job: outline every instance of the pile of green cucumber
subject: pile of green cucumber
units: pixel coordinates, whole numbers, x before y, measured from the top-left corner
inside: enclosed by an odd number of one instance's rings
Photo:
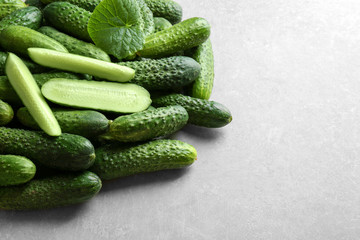
[[[97,194],[102,186],[102,181],[148,172],[188,167],[198,158],[194,147],[184,142],[169,138],[188,124],[209,128],[222,128],[233,120],[229,110],[219,102],[209,100],[214,83],[214,60],[210,38],[210,24],[199,16],[182,21],[182,7],[172,0],[136,0],[148,6],[152,13],[153,26],[146,38],[142,49],[135,55],[120,61],[95,45],[87,32],[87,24],[92,13],[101,0],[25,0],[0,0],[0,209],[13,210],[39,209],[57,207],[84,202]]]

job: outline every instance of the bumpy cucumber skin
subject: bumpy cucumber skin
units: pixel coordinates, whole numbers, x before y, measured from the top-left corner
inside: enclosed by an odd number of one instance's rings
[[[40,179],[35,179],[22,185],[16,186],[12,186],[0,188],[0,208],[7,210],[18,210],[41,209],[45,209],[81,203],[94,197],[100,190],[102,186],[100,178],[95,174],[86,170],[85,172],[75,173],[65,173]]]
[[[7,124],[12,120],[14,116],[14,112],[11,106],[5,102],[4,103],[1,99],[0,102],[0,126],[3,126]]]
[[[149,35],[146,39],[143,49],[138,52],[138,55],[142,57],[157,58],[168,56],[172,54],[176,53],[180,51],[189,49],[199,45],[206,41],[210,35],[210,25],[204,18],[195,17],[186,20],[162,31]]]
[[[40,73],[48,71],[48,68],[46,68],[35,63],[30,60],[29,60],[22,58],[21,58],[24,63],[30,71],[32,73]],[[0,51],[0,76],[6,75],[5,74],[5,65],[6,59],[8,54]]]
[[[22,184],[27,182],[31,180],[35,175],[36,171],[36,167],[30,160],[26,158],[21,156],[11,155],[0,155],[0,186],[6,186]]]
[[[201,71],[199,76],[189,88],[188,92],[190,96],[197,98],[204,99],[208,100],[210,98],[213,86],[214,78],[214,60],[211,42],[209,38],[207,41],[194,49],[192,56],[201,66]]]
[[[224,126],[228,124],[232,121],[232,116],[229,110],[223,105],[218,102],[195,98],[189,96],[185,96],[181,94],[172,94],[153,99],[153,104],[155,107],[159,107],[175,105],[180,105],[184,107],[187,111],[189,115],[189,123],[200,126],[211,128],[219,128]]]
[[[171,27],[172,25],[167,19],[160,17],[154,17],[155,32],[158,32],[166,29]]]
[[[16,53],[27,55],[27,49],[31,47],[36,47],[49,49],[58,51],[63,52],[68,52],[66,48],[58,42],[51,38],[43,34],[29,28],[24,27],[20,26],[9,26],[0,33],[0,44],[5,50]]]
[[[172,134],[184,127],[187,123],[189,117],[187,112],[182,106],[171,106],[160,108],[147,110],[129,115],[121,116],[114,120],[110,125],[109,131],[100,137],[107,140],[113,140],[123,142],[133,142],[149,140],[155,138]]]
[[[60,43],[71,53],[80,55],[97,59],[109,62],[111,62],[109,55],[101,49],[97,47],[93,44],[89,43],[83,41],[70,36],[59,31],[54,28],[47,26],[42,26],[38,31],[52,38]]]
[[[47,22],[48,23],[53,26],[57,29],[61,31],[77,38],[81,39],[85,41],[92,42],[87,30],[87,24],[91,16],[91,12],[70,3],[66,2],[53,2],[46,6],[43,11],[44,17]]]
[[[145,36],[147,36],[153,33],[154,33],[155,29],[153,15],[153,13],[147,5],[144,0],[137,0],[139,7],[140,8],[143,20],[143,31]]]
[[[149,90],[155,90],[172,89],[188,85],[196,79],[199,75],[201,69],[200,65],[196,61],[189,57],[181,56],[174,56],[176,57],[171,57],[159,59],[151,59],[143,61],[137,61],[121,62],[117,64],[129,67],[135,70],[136,73],[134,78],[130,82],[141,86]]]
[[[26,4],[20,0],[0,0],[0,20],[7,16],[18,9],[25,8],[26,6]]]
[[[37,8],[33,6],[28,6],[30,7],[23,8],[16,10],[2,19],[0,22],[0,32],[7,27],[15,25],[26,27],[36,30],[40,27],[42,20],[42,15],[41,11]]]
[[[100,0],[43,0],[41,1],[45,4],[49,4],[53,2],[57,2],[61,1],[64,2],[68,2],[79,7],[91,12],[95,9],[95,7],[102,1]]]
[[[108,130],[109,125],[109,121],[104,115],[100,113],[95,111],[85,110],[75,110],[57,109],[53,109],[53,112],[60,125],[62,132],[74,134],[79,135],[85,137],[89,139],[95,137],[104,133]],[[36,130],[40,130],[39,126],[32,117],[26,107],[21,107],[17,112],[17,117],[20,122],[25,126],[29,127]]]
[[[31,131],[20,129],[16,129],[0,127],[0,153],[5,154],[18,154],[29,158],[36,164],[42,164],[48,167],[61,170],[78,171],[87,169],[93,164],[95,157],[94,148],[90,141],[83,137],[76,135],[64,133],[56,138],[48,136],[46,133],[38,131]]]
[[[191,165],[196,159],[197,153],[194,147],[186,143],[176,140],[170,140],[156,140],[144,144],[138,145],[121,146],[117,145],[109,145],[98,148],[96,151],[97,158],[90,170],[96,173],[101,179],[108,180],[140,173],[158,171],[168,169],[173,169],[182,168]]]
[[[182,7],[177,2],[170,0],[145,0],[146,3],[150,9],[153,13],[154,17],[161,17],[166,19],[173,24],[179,23],[181,21],[182,17]]]

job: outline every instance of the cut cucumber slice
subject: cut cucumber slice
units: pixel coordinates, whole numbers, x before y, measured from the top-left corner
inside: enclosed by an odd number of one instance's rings
[[[41,90],[43,95],[49,100],[55,103],[66,106],[115,112],[124,113],[131,113],[143,111],[149,107],[151,103],[150,94],[146,89],[135,84],[125,83],[99,82],[97,81],[73,80],[61,78],[55,78],[50,80],[43,85]]]
[[[28,53],[31,59],[37,63],[44,66],[78,73],[82,73],[87,74],[112,81],[121,82],[126,82],[131,80],[135,75],[135,71],[129,67],[121,66],[117,64],[78,55],[74,54],[60,52],[52,50],[41,48],[29,48]]]
[[[5,67],[5,71],[10,83],[20,98],[42,130],[51,136],[57,136],[61,135],[61,129],[52,111],[43,97],[39,88],[30,72],[26,66],[19,57],[18,58],[15,54],[9,53],[6,62]]]

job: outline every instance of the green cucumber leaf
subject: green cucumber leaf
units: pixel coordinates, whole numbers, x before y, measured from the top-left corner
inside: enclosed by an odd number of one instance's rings
[[[142,13],[137,0],[103,0],[94,10],[88,23],[88,31],[91,38],[95,44],[109,54],[113,55],[120,60],[134,54],[143,48],[145,39],[143,29],[144,24],[142,16]]]

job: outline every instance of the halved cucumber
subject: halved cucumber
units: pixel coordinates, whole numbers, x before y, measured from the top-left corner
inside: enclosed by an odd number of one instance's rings
[[[129,67],[121,66],[117,64],[82,56],[74,54],[66,53],[40,48],[29,48],[28,53],[31,59],[37,63],[44,66],[78,73],[82,73],[87,74],[112,81],[121,82],[126,82],[131,80],[135,75],[135,71]]]
[[[45,83],[41,89],[42,93],[48,100],[61,105],[81,108],[92,109],[124,113],[131,113],[143,111],[149,107],[151,103],[150,95],[147,90],[137,85],[128,83],[122,83],[104,82],[80,80],[75,80],[56,78]]]
[[[15,54],[9,53],[6,62],[5,67],[5,71],[11,84],[20,98],[42,130],[44,130],[48,135],[53,136],[57,136],[61,135],[61,130],[59,125],[52,111],[48,105],[43,97],[39,88],[30,72],[26,66],[19,57],[18,58]]]

